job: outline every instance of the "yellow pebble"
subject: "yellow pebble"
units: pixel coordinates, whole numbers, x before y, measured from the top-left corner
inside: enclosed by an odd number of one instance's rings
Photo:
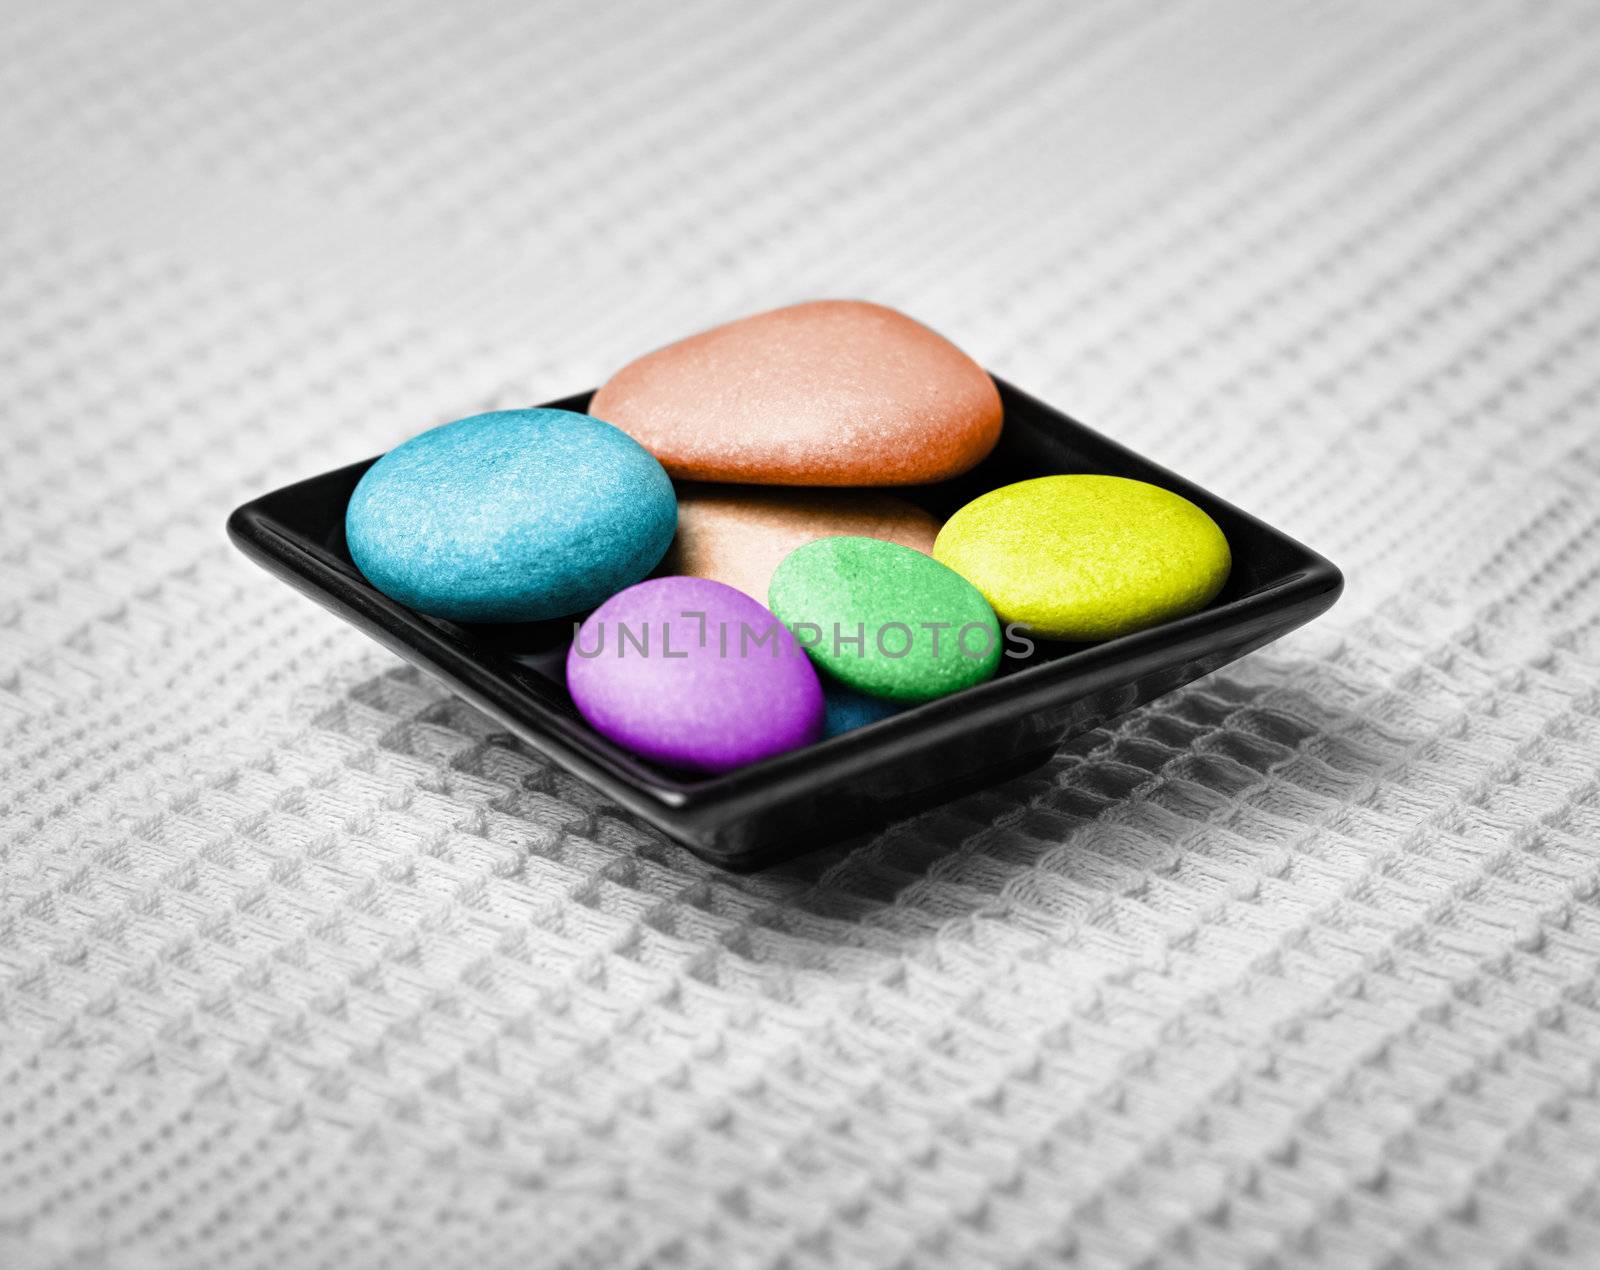
[[[1003,623],[1023,623],[1037,636],[1071,642],[1109,639],[1197,611],[1211,601],[1226,583],[1231,564],[1230,548],[1221,530],[1204,511],[1175,493],[1141,481],[1105,475],[1071,474],[1026,480],[990,491],[962,507],[946,522],[935,542],[933,557],[968,579],[985,595]]]

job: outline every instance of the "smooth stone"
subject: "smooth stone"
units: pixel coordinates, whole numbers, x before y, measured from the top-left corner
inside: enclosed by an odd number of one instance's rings
[[[567,687],[580,713],[600,734],[646,758],[670,767],[709,773],[722,772],[814,742],[822,736],[824,709],[822,689],[813,666],[772,613],[741,591],[712,580],[674,576],[647,580],[624,590],[601,605],[581,624],[567,658]]]
[[[587,415],[555,409],[526,409],[477,415],[431,429],[389,451],[364,474],[347,504],[346,535],[351,557],[362,574],[384,594],[428,615],[467,622],[530,622],[579,613],[649,574],[671,544],[676,525],[676,501],[670,479],[650,453],[616,427]]]
[[[894,309],[859,301],[816,301],[769,311],[707,330],[639,358],[621,369],[594,394],[589,410],[626,430],[654,453],[676,478],[777,485],[880,486],[934,482],[965,472],[990,453],[1000,434],[1003,413],[998,391],[986,372],[954,344]]]
[[[869,696],[853,691],[836,682],[824,681],[823,686],[825,707],[824,738],[831,738],[892,716],[907,708],[903,704],[883,698]]]
[[[1036,478],[992,490],[957,510],[940,532],[933,556],[971,581],[985,595],[1003,622],[1024,624],[1032,635],[1071,641],[1105,640],[1200,610],[1221,591],[1231,568],[1230,548],[1221,530],[1203,510],[1175,493],[1141,481],[1107,475],[1071,474]]]
[[[986,680],[997,671],[1002,641],[994,612],[976,588],[953,571],[913,549],[861,536],[819,539],[792,552],[775,571],[770,588],[770,606],[806,648],[811,657],[833,677],[857,692],[907,703],[930,700]]]
[[[733,585],[764,604],[774,569],[794,549],[825,536],[858,536],[884,539],[930,555],[941,522],[920,507],[894,495],[872,490],[772,488],[689,483],[678,486],[678,534],[661,567],[662,572],[709,578]]]

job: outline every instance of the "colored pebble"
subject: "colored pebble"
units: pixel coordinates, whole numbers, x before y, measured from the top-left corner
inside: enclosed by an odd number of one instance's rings
[[[972,584],[931,558],[897,544],[861,537],[836,537],[817,540],[792,552],[773,573],[769,606],[798,637],[816,663],[848,687],[865,694],[905,702],[929,700],[989,679],[996,671],[1001,651],[999,626],[989,604]]]
[[[598,732],[639,755],[667,766],[709,773],[721,772],[813,742],[821,737],[824,717],[823,693],[814,668],[773,614],[744,593],[717,581],[677,576],[649,579],[622,591],[598,607],[580,626],[567,657],[567,687],[580,713]]]
[[[729,584],[765,603],[773,571],[792,550],[821,537],[847,535],[891,540],[930,556],[940,521],[923,509],[899,497],[878,491],[846,489],[789,489],[688,483],[678,487],[678,534],[661,567],[662,572],[710,578]]]
[[[830,738],[859,728],[901,712],[905,705],[883,698],[869,696],[856,692],[830,680],[823,683],[825,708],[824,737]]]
[[[1027,480],[990,491],[962,507],[944,524],[933,556],[972,582],[987,598],[1003,623],[1023,623],[1034,636],[1073,641],[1106,640],[1199,610],[1220,593],[1232,564],[1227,539],[1206,512],[1175,493],[1135,479],[1074,473]]]
[[[525,622],[580,613],[648,574],[667,551],[676,529],[676,502],[670,479],[650,453],[616,427],[587,415],[556,409],[526,409],[481,414],[431,429],[389,451],[362,476],[347,506],[346,533],[351,558],[370,582],[382,592],[426,614],[465,622]]]
[[[716,327],[648,354],[626,365],[596,392],[588,409],[636,437],[678,478],[780,485],[899,485],[938,481],[965,472],[987,455],[999,437],[1003,415],[998,391],[986,372],[952,343],[897,311],[861,301],[818,301],[781,308]]]

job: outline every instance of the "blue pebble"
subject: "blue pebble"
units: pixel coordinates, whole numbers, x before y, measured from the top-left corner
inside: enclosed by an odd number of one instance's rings
[[[861,694],[833,680],[824,678],[824,738],[830,738],[888,717],[905,709],[907,704]]]
[[[431,429],[384,455],[363,475],[347,506],[346,535],[351,558],[378,590],[425,614],[467,622],[524,622],[567,616],[585,611],[648,575],[665,554],[676,532],[677,500],[668,475],[652,455],[623,431],[591,416],[557,409],[525,409],[481,414]]]

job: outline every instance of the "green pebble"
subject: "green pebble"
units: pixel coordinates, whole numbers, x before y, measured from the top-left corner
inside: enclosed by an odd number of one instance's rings
[[[959,574],[918,551],[886,541],[861,537],[830,537],[811,542],[789,554],[773,573],[768,604],[820,667],[853,690],[873,696],[906,702],[926,701],[987,680],[996,673],[1001,653],[1001,635],[996,615],[981,593]]]

